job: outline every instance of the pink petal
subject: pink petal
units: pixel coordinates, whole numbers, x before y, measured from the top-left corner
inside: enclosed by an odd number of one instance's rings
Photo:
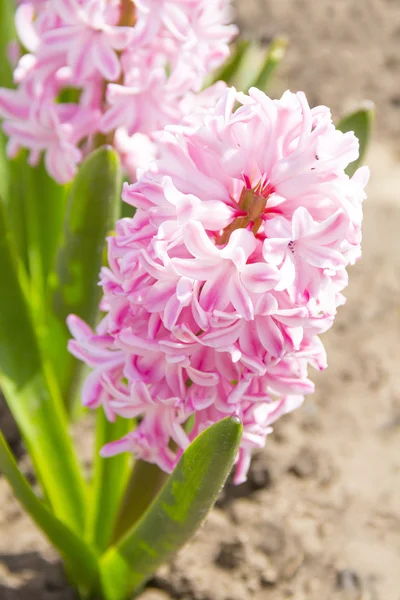
[[[117,50],[122,50],[126,48],[133,40],[135,36],[135,31],[133,27],[117,26],[106,28],[105,32],[107,37],[108,42],[113,49]]]
[[[45,157],[45,164],[48,171],[59,184],[66,184],[72,180],[77,170],[77,165],[82,156],[80,150],[69,145],[67,150],[66,146],[62,147],[53,146],[47,151]]]
[[[30,105],[31,100],[24,95],[15,90],[4,88],[0,88],[0,114],[2,118],[12,118],[21,119],[27,121],[29,117]]]
[[[189,305],[193,295],[194,285],[193,280],[189,278],[182,277],[179,281],[177,285],[176,292],[177,297],[182,304],[186,306]]]
[[[339,251],[323,246],[312,246],[308,244],[301,248],[301,256],[311,265],[320,268],[329,268],[336,269],[344,267],[347,263],[346,257]]]
[[[224,269],[214,270],[207,276],[213,275],[213,278],[208,280],[203,287],[200,294],[199,301],[201,308],[207,312],[211,312],[215,310],[224,311],[229,304],[230,303],[229,290],[230,279],[232,275],[232,270],[228,268]]]
[[[102,116],[100,126],[103,133],[108,133],[114,130],[123,125],[130,128],[131,122],[130,115],[127,119],[128,113],[127,108],[123,103],[110,107]],[[134,117],[134,110],[129,111]]]
[[[196,220],[185,225],[183,232],[183,239],[188,250],[194,257],[199,258],[210,259],[218,256],[218,250],[212,242],[205,231],[203,226]]]
[[[326,245],[343,240],[344,237],[348,228],[349,218],[343,211],[339,210],[332,215],[331,217],[320,223],[314,225],[313,230],[307,237],[307,243],[313,242],[319,245]]]
[[[240,333],[242,327],[242,323],[239,319],[236,323],[230,326],[223,329],[217,330],[207,334],[201,337],[201,341],[206,345],[215,348],[220,348],[229,347],[236,342]]]
[[[70,332],[74,338],[78,341],[84,341],[93,336],[93,332],[91,328],[81,319],[77,315],[71,314],[67,317],[66,322]]]
[[[128,436],[107,444],[101,448],[100,453],[101,457],[105,458],[109,458],[125,452],[132,452],[133,448],[132,447],[132,443],[128,433]]]
[[[84,36],[81,38],[78,43],[71,44],[68,49],[68,63],[73,71],[74,79],[78,82],[80,82],[90,75],[94,69],[94,60],[92,56],[92,48],[93,40],[91,35]]]
[[[288,250],[288,245],[291,240],[288,238],[278,239],[280,238],[269,239],[267,238],[263,244],[263,256],[266,262],[273,265],[277,266],[281,265]]]
[[[292,240],[300,239],[308,234],[313,225],[314,221],[308,211],[304,207],[299,207],[294,211],[292,219]]]
[[[216,269],[215,261],[211,259],[184,259],[174,258],[170,261],[172,265],[181,276],[193,279],[194,280],[205,281],[211,278]]]
[[[240,448],[238,456],[238,461],[236,465],[235,473],[234,478],[234,482],[237,486],[247,481],[247,474],[250,466],[251,458],[251,450],[242,448]]]
[[[245,266],[241,271],[240,276],[242,282],[247,289],[255,293],[265,293],[273,288],[279,280],[279,271],[273,266],[263,263],[253,263]]]
[[[107,81],[115,81],[119,76],[121,72],[121,68],[119,60],[116,53],[109,44],[105,34],[97,34],[92,47],[92,56],[94,63],[98,70],[104,77]]]
[[[73,24],[80,22],[80,17],[82,14],[82,8],[77,0],[53,0],[54,9],[61,17],[66,23]]]
[[[200,371],[191,367],[187,367],[186,371],[188,375],[192,382],[202,386],[206,386],[207,387],[217,385],[220,379],[217,373],[212,373]]]
[[[153,284],[150,288],[148,292],[145,297],[145,306],[152,312],[162,311],[169,300],[175,293],[176,288],[176,284],[172,281],[158,281]]]
[[[78,26],[68,26],[62,27],[45,32],[42,37],[42,42],[48,47],[48,51],[56,52],[69,50],[72,44],[80,44],[83,40],[82,31],[82,27]]]
[[[221,252],[221,257],[226,258],[231,258],[235,263],[246,262],[256,248],[257,243],[253,234],[249,231],[243,229],[239,229],[232,232],[228,244]],[[237,254],[239,250],[241,254]]]
[[[178,320],[181,313],[183,307],[181,303],[174,294],[168,301],[165,305],[163,317],[163,323],[167,329],[172,330],[175,326]]]
[[[282,356],[284,351],[284,338],[281,331],[272,317],[266,316],[264,317],[256,317],[256,326],[258,335],[262,345],[268,351],[271,356],[278,358]]]
[[[25,3],[17,7],[15,15],[15,25],[18,36],[24,47],[31,52],[35,52],[39,49],[40,39],[33,24],[35,13],[33,5]]]
[[[279,270],[280,281],[275,287],[275,291],[280,291],[288,289],[293,283],[295,281],[296,273],[295,265],[291,255],[286,255],[283,263]]]
[[[82,401],[83,405],[89,408],[96,408],[100,406],[102,402],[102,396],[104,396],[103,387],[101,381],[102,374],[102,370],[93,370],[87,377],[83,385],[81,395],[82,393]]]
[[[249,295],[238,274],[234,274],[230,279],[229,284],[229,298],[232,304],[236,310],[244,319],[248,320],[252,320],[254,317],[254,307]]]

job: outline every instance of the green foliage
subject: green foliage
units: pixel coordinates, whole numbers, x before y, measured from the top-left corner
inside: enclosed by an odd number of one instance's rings
[[[219,81],[225,81],[229,86],[240,69],[247,54],[251,48],[251,44],[250,40],[240,39],[232,46],[231,56],[217,73],[213,76],[212,83]]]
[[[266,91],[272,77],[285,55],[287,46],[287,40],[284,38],[274,38],[264,54],[264,58],[255,77],[249,84],[248,89],[251,87],[255,87],[263,91]]]
[[[119,157],[111,147],[103,147],[94,151],[81,166],[70,190],[64,222],[64,228],[57,256],[55,268],[50,278],[50,318],[48,322],[48,344],[52,344],[53,359],[63,395],[69,408],[73,405],[74,395],[81,371],[82,365],[67,353],[67,342],[70,336],[65,323],[67,316],[72,313],[77,315],[93,326],[96,321],[101,290],[98,285],[99,274],[104,258],[105,238],[112,233],[119,213],[121,185]]]
[[[54,263],[57,247],[60,237],[64,217],[67,186],[59,186],[47,173],[43,161],[36,167],[32,167],[27,163],[28,153],[22,150],[17,157],[8,163],[9,169],[8,186],[5,198],[10,226],[20,256],[24,264],[29,278],[31,303],[35,311],[35,319],[42,323],[46,309],[45,302],[48,276]]]
[[[212,82],[220,80],[224,81],[229,85],[233,85],[239,90],[246,92],[252,87],[256,87],[267,93],[267,91],[273,76],[285,55],[288,42],[285,38],[274,38],[267,47],[256,42],[241,39],[237,41],[233,48],[231,56],[219,72],[213,77]]]
[[[11,87],[13,82],[12,68],[8,58],[8,46],[15,38],[14,18],[15,4],[13,0],[0,0],[0,87]]]
[[[27,287],[23,270],[17,256],[8,224],[4,204],[0,202],[0,270],[4,283],[0,297],[0,384],[19,427],[34,463],[37,474],[54,512],[64,521],[77,529],[83,526],[84,498],[84,487],[67,428],[65,416],[58,391],[45,362],[42,358],[26,295]]]
[[[15,496],[32,519],[58,551],[63,558],[67,569],[74,581],[83,592],[87,592],[95,585],[98,575],[98,563],[95,553],[84,543],[79,535],[75,533],[54,515],[40,500],[34,493],[29,484],[19,470],[3,436],[0,431],[0,470],[11,486]]]
[[[108,600],[126,600],[132,592],[139,590],[154,571],[184,544],[195,532],[212,506],[232,467],[241,440],[242,426],[238,419],[229,417],[212,426],[198,436],[184,453],[175,470],[159,494],[139,521],[121,540],[118,544],[107,552],[101,562],[101,566],[104,597]]]

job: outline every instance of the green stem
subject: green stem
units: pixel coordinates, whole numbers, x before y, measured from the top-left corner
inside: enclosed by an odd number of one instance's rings
[[[168,474],[164,472],[156,465],[139,460],[135,464],[123,499],[121,505],[114,529],[112,542],[116,543],[124,533],[134,525],[142,516],[168,478]]]
[[[96,436],[95,453],[93,463],[93,479],[91,483],[91,498],[90,503],[91,509],[87,524],[87,533],[88,541],[98,549],[100,553],[106,549],[112,534],[119,507],[125,491],[132,468],[132,456],[128,453],[123,453],[111,458],[104,459],[100,454],[100,449],[106,444],[121,438],[125,436],[133,426],[132,420],[121,418],[112,423],[107,420],[103,411],[98,411],[96,429]]]

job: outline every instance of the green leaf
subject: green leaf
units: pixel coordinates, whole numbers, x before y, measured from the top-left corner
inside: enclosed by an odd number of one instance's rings
[[[49,511],[37,497],[20,471],[0,430],[0,470],[8,481],[17,499],[36,524],[42,531],[64,559],[67,570],[74,583],[82,588],[82,592],[90,590],[95,583],[98,576],[98,562],[95,554],[87,544],[76,534]]]
[[[119,159],[112,147],[103,147],[93,152],[81,166],[71,189],[68,201],[62,239],[56,262],[55,270],[51,276],[51,307],[56,317],[49,324],[49,332],[56,369],[67,405],[71,405],[82,367],[80,363],[71,357],[67,351],[67,342],[70,336],[65,322],[68,315],[74,313],[91,325],[95,326],[101,292],[98,283],[100,269],[103,263],[106,236],[114,230],[120,206],[121,176]]]
[[[8,46],[16,37],[14,24],[15,2],[11,0],[1,0],[0,3],[0,87],[11,87],[13,83],[12,68],[8,58]]]
[[[4,145],[2,148],[3,165],[2,170],[7,177],[0,182],[1,188],[1,201],[5,204],[9,226],[15,246],[27,272],[29,271],[28,248],[28,237],[26,227],[26,222],[24,194],[26,187],[26,178],[19,168],[19,165],[22,159],[22,152],[16,159],[10,160],[6,155],[6,148],[5,150],[6,139],[5,135],[1,134]],[[25,156],[23,160],[25,163]]]
[[[104,597],[108,600],[127,600],[132,592],[137,591],[160,565],[171,557],[195,532],[213,505],[232,467],[241,440],[242,426],[237,418],[228,417],[203,432],[185,451],[174,472],[170,477],[164,487],[140,520],[122,539],[119,543],[105,554],[101,562],[101,570]]]
[[[37,475],[50,502],[57,516],[72,527],[78,529],[83,527],[84,519],[84,484],[67,429],[65,414],[57,388],[46,363],[42,359],[25,294],[27,287],[22,268],[16,254],[10,230],[7,223],[4,204],[0,201],[0,272],[5,283],[0,294],[0,384],[10,408],[16,420],[34,464]]]
[[[231,60],[226,64],[227,72],[226,76],[222,71],[222,76],[228,80],[229,85],[233,85],[238,89],[247,93],[251,87],[257,87],[265,92],[275,71],[284,57],[288,43],[285,38],[274,38],[267,48],[259,43],[249,42],[244,41],[238,42],[238,56],[234,53]]]
[[[104,551],[110,541],[119,505],[126,486],[132,461],[129,453],[123,453],[113,457],[105,459],[100,456],[100,450],[105,444],[124,437],[133,427],[133,420],[118,418],[113,424],[106,419],[103,410],[99,410],[97,416],[96,439],[94,462],[94,472],[90,500],[90,511],[87,538],[100,552]]]
[[[69,185],[62,186],[57,184],[48,174],[42,161],[37,167],[33,168],[28,165],[25,166],[30,170],[32,190],[32,208],[30,212],[27,209],[27,213],[31,219],[35,218],[36,224],[36,238],[45,284],[47,288],[47,279],[50,272],[54,265],[57,249],[59,245],[64,221],[66,203],[69,187]]]
[[[164,485],[168,478],[168,474],[161,470],[157,465],[139,459],[135,461],[123,499],[122,499],[113,531],[112,542],[114,544],[120,540],[124,534],[136,524],[145,512]],[[140,495],[136,492],[140,488]]]
[[[43,323],[46,310],[46,302],[47,280],[50,270],[54,264],[57,247],[60,239],[65,210],[65,203],[68,186],[60,186],[47,174],[43,161],[36,167],[32,167],[27,163],[28,155],[27,151],[21,151],[17,157],[9,162],[10,174],[6,200],[10,226],[15,237],[19,254],[23,259],[29,275],[30,283],[30,300],[35,312],[36,320]]]
[[[286,39],[282,38],[275,38],[269,46],[266,52],[264,51],[263,61],[258,72],[247,88],[255,87],[265,92],[272,77],[272,76],[284,57],[288,43]]]
[[[6,155],[6,139],[4,134],[0,129],[0,196],[3,200],[7,197],[9,184],[10,172],[9,161]]]
[[[359,158],[347,167],[346,172],[351,177],[362,164],[370,141],[375,114],[374,106],[371,102],[367,102],[357,110],[343,117],[337,125],[337,128],[344,133],[349,131],[353,131],[358,139],[360,144],[359,151]]]
[[[247,53],[251,45],[251,41],[242,39],[237,41],[233,47],[232,53],[230,57],[216,74],[213,75],[211,82],[212,83],[219,81],[224,81],[228,84],[231,84],[235,76],[239,71]]]

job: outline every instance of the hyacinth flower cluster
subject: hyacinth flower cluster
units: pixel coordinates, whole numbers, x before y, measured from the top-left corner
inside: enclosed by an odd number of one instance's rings
[[[230,0],[81,0],[21,0],[16,12],[15,23],[21,46],[25,52],[17,62],[14,74],[17,90],[0,88],[0,117],[4,120],[3,128],[8,138],[8,155],[14,158],[21,148],[28,148],[30,164],[36,165],[44,152],[46,167],[51,177],[63,184],[72,180],[83,157],[104,141],[112,143],[119,153],[127,172],[134,181],[136,167],[145,164],[154,151],[152,140],[155,134],[167,124],[178,123],[185,115],[212,105],[223,84],[214,86],[199,94],[206,77],[226,59],[229,53],[228,44],[236,33],[236,27],[230,24]],[[12,55],[17,59],[18,50],[14,44]]]
[[[158,143],[159,159],[140,174],[137,182],[123,189],[123,200],[137,208],[134,217],[118,221],[115,234],[108,239],[108,267],[101,272],[103,318],[95,333],[77,317],[69,316],[69,327],[75,339],[70,342],[70,351],[93,368],[83,387],[83,403],[90,408],[102,407],[109,421],[118,416],[137,419],[137,429],[101,450],[104,457],[127,451],[171,473],[184,449],[204,429],[228,415],[237,415],[245,427],[237,460],[235,482],[245,481],[253,449],[262,447],[275,419],[301,405],[305,395],[313,392],[314,386],[308,377],[308,365],[322,371],[328,363],[319,335],[331,327],[338,307],[346,301],[342,293],[348,282],[346,268],[360,257],[362,206],[369,169],[360,167],[350,179],[344,168],[358,157],[359,143],[353,132],[341,133],[333,125],[329,109],[321,105],[311,110],[303,93],[286,92],[280,100],[273,100],[253,87],[247,96],[231,87],[207,114],[183,125],[166,127]]]

